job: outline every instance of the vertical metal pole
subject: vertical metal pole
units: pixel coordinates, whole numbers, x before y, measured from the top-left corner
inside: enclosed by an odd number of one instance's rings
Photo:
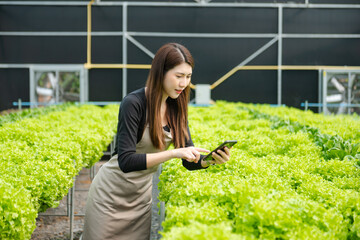
[[[70,219],[71,214],[70,213],[71,195],[70,197],[71,193],[71,188],[68,192],[67,197],[67,215]]]
[[[18,109],[21,110],[22,108],[21,98],[19,98],[18,101]]]
[[[165,217],[165,202],[161,201],[160,202],[160,231],[164,230],[163,229],[162,224],[163,221],[164,223]]]
[[[91,6],[93,2],[93,0],[92,1],[88,3],[87,8],[87,64],[90,65],[91,63],[91,33],[92,21]]]
[[[93,169],[95,165],[91,166],[91,167],[89,171],[90,175],[90,179],[92,182],[93,178]]]
[[[60,84],[59,77],[60,79],[59,74],[60,76],[59,71],[56,71],[55,74],[56,82],[56,86],[52,86],[55,88],[55,102],[56,104],[59,103],[59,90]]]
[[[351,87],[352,83],[351,76],[351,72],[348,72],[348,95],[347,104],[348,102],[347,111],[349,115],[351,111],[350,107],[351,101]]]
[[[75,186],[75,177],[74,179],[74,185],[71,189],[71,196],[70,213],[71,213],[70,218],[70,240],[73,240],[73,233],[74,217],[74,202]]]
[[[283,7],[280,5],[278,9],[278,62],[277,81],[278,88],[277,91],[277,97],[278,105],[281,105],[282,99],[282,72],[281,68],[282,64],[282,41],[283,21]]]
[[[305,111],[309,110],[308,109],[308,101],[306,99],[305,104]]]
[[[326,106],[327,102],[326,104],[327,88],[327,72],[325,71],[323,71],[323,96],[322,94],[323,99],[322,104],[323,102],[323,114],[327,114]]]
[[[89,96],[88,92],[89,94],[89,87],[88,89],[89,83],[89,78],[88,69],[84,68],[84,101],[88,101],[89,99],[88,94]]]
[[[90,167],[89,171],[90,175],[90,179],[92,182],[94,177],[93,172],[94,172],[93,169],[95,167],[95,163],[94,165]]]
[[[123,13],[122,11],[123,16],[122,21],[123,19],[123,28],[122,45],[122,49],[123,53],[122,56],[123,64],[126,65],[127,63],[127,6],[127,2],[124,2],[123,7]],[[122,95],[123,99],[126,95],[127,93],[127,69],[125,66],[122,70],[122,75],[123,85],[122,83],[123,91],[122,90],[123,97]]]
[[[318,72],[318,103],[322,103],[322,70],[319,69]],[[321,107],[319,104],[318,109],[318,113],[322,112],[321,111]]]
[[[70,190],[69,192],[70,194],[70,240],[73,240],[73,235],[74,217],[74,203],[75,191],[76,177],[73,177],[73,186]],[[73,160],[74,166],[75,170],[76,168],[76,164],[75,160]]]
[[[33,103],[37,100],[34,99],[36,99],[35,94],[35,75],[34,70],[32,66],[31,65],[29,69],[30,81],[30,108],[32,108],[35,106],[31,103]]]
[[[80,68],[79,75],[80,93],[80,97],[79,101],[80,103],[84,103],[85,95],[84,86],[85,88],[84,84],[85,86],[85,81],[84,68],[82,68],[81,70]]]

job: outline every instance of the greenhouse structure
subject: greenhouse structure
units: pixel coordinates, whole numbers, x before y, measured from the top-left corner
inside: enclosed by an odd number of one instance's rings
[[[0,239],[212,239],[360,239],[360,2],[356,0],[162,0],[147,1],[127,0],[20,0],[0,1]],[[233,141],[234,145],[227,149],[222,147],[215,155],[205,156],[225,141]]]

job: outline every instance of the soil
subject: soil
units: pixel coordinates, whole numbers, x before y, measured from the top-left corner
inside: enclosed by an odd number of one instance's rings
[[[71,239],[70,230],[70,219],[67,215],[67,195],[60,202],[59,206],[56,208],[49,208],[45,213],[40,213],[36,221],[36,228],[31,236],[31,240],[66,240]],[[75,183],[74,214],[75,213],[73,228],[73,239],[78,240],[82,233],[84,221],[85,206],[88,192],[91,182],[90,173],[90,169],[84,168],[76,178]],[[160,223],[159,210],[157,206],[158,201],[157,197],[158,193],[157,187],[159,172],[154,175],[153,194],[152,222],[152,226],[150,239],[153,240],[160,239],[161,235],[157,233],[160,229]],[[99,169],[99,168],[107,161],[100,161],[95,164],[95,174]],[[62,216],[46,216],[48,215],[64,215]]]

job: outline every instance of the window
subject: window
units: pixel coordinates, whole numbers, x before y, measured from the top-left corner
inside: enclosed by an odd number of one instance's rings
[[[52,104],[57,104],[65,102],[83,102],[88,100],[88,87],[87,71],[83,67],[78,65],[74,66],[49,65],[39,66],[38,65],[30,68],[30,101],[33,106],[40,106]]]

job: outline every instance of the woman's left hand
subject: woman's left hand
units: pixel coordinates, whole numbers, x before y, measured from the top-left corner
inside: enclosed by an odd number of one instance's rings
[[[209,164],[222,164],[226,162],[230,159],[230,149],[227,147],[225,147],[224,150],[225,151],[219,150],[215,153],[214,151],[212,154],[213,160],[208,161]]]

